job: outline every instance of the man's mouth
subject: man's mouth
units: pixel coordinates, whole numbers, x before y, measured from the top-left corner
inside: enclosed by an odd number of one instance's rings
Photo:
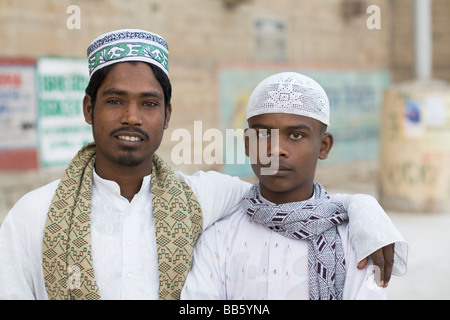
[[[124,140],[134,142],[142,141],[143,139],[139,137],[133,136],[124,135],[120,135],[116,137],[120,140]]]
[[[276,165],[268,167],[261,167],[261,174],[264,175],[277,176],[281,177],[289,175],[292,171],[292,169],[282,164],[277,164],[279,165]]]
[[[132,128],[134,129],[126,128],[120,128],[115,130],[110,134],[120,141],[124,143],[137,143],[143,141],[148,138],[148,134],[146,132],[139,128]]]
[[[287,168],[279,167],[278,169],[274,170],[274,175],[279,176],[285,176],[289,174],[292,170]]]

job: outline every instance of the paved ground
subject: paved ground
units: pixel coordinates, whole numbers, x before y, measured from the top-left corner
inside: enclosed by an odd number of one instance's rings
[[[391,218],[406,240],[409,244],[408,271],[403,277],[394,277],[391,281],[389,291],[389,299],[418,299],[422,300],[429,299],[450,299],[450,210],[447,214],[413,214],[389,212]]]
[[[450,299],[450,207],[447,213],[411,213],[386,210],[388,214],[409,245],[408,264],[408,271],[403,277],[394,276],[389,283],[388,299],[424,300],[433,299]],[[319,172],[319,178],[324,178],[330,193],[366,193],[377,197],[377,186],[376,182],[378,173],[375,163],[352,167],[351,171],[347,167],[339,173],[335,170],[331,171],[323,170]]]

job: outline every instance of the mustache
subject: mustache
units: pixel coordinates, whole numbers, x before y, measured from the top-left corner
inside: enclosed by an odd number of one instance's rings
[[[146,132],[139,128],[133,127],[122,127],[112,131],[110,134],[112,136],[116,135],[120,133],[137,133],[143,136],[147,139],[149,139],[149,135]]]

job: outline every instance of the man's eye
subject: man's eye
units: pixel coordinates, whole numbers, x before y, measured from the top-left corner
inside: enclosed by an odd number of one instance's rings
[[[115,105],[119,105],[123,103],[119,100],[117,99],[111,99],[107,101],[107,103]]]
[[[302,134],[298,132],[293,132],[295,133],[291,133],[290,136],[292,139],[300,139],[304,136]]]
[[[158,104],[152,101],[147,101],[143,103],[143,106],[151,107],[155,107],[159,105]]]
[[[269,132],[266,130],[258,130],[258,133],[257,134],[259,138],[266,138],[270,137],[270,132]]]

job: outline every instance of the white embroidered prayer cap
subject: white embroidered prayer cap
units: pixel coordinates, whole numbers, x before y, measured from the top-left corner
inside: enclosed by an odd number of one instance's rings
[[[314,80],[302,74],[293,72],[283,72],[268,77],[256,86],[249,99],[247,107],[247,120],[254,116],[271,113],[281,113],[294,114],[309,117],[317,120],[329,126],[329,118],[330,114],[329,101],[325,90]]]
[[[89,46],[87,50],[89,73],[90,77],[98,70],[106,66],[116,63],[128,61],[137,61],[146,62],[157,66],[168,75],[168,46],[164,38],[156,34],[144,30],[136,29],[121,29],[108,32],[97,37]]]

